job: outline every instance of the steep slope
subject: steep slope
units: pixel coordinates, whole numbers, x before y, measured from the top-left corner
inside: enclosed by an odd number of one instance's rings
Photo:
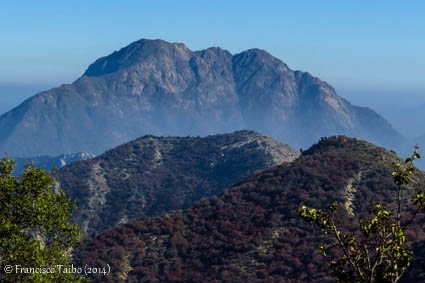
[[[242,182],[227,190],[222,195],[201,201],[192,208],[171,213],[158,217],[140,219],[84,240],[75,250],[75,263],[80,266],[105,266],[110,263],[111,274],[94,277],[100,282],[192,282],[336,282],[318,250],[319,243],[323,237],[316,229],[299,218],[296,211],[303,204],[316,207],[324,207],[337,202],[355,215],[345,219],[344,223],[349,227],[359,215],[366,215],[371,205],[382,200],[390,202],[396,197],[391,175],[391,162],[397,158],[395,154],[363,141],[340,136],[323,139],[308,150],[304,151],[301,157],[290,163],[284,163],[254,174]],[[415,245],[425,238],[425,219],[421,215],[418,222],[423,226],[414,226],[408,233]],[[425,173],[419,172],[415,175],[413,187],[418,188],[425,182]],[[411,271],[407,276],[413,282],[424,282],[423,274]],[[418,260],[424,255],[417,253]]]
[[[144,39],[133,43],[122,49],[95,61],[76,82],[37,94],[16,108],[0,116],[0,151],[7,151],[14,156],[54,155],[75,152],[91,152],[95,154],[146,134],[163,135],[205,135],[232,131],[240,129],[252,129],[286,142],[295,147],[309,146],[320,137],[335,134],[345,134],[359,137],[396,149],[404,140],[386,121],[370,109],[356,107],[338,96],[332,87],[307,73],[291,70],[281,61],[263,50],[253,49],[234,55],[220,48],[214,48],[193,52],[183,44]]]
[[[99,232],[144,215],[157,215],[174,210],[186,208],[203,197],[219,194],[226,188],[256,170],[264,169],[272,165],[293,160],[299,156],[299,152],[270,138],[251,131],[240,131],[235,133],[210,136],[204,138],[194,137],[162,137],[146,136],[115,148],[93,159],[71,164],[62,168],[55,176],[61,186],[71,198],[77,199],[78,210],[75,216],[75,221],[80,224],[87,233]]]

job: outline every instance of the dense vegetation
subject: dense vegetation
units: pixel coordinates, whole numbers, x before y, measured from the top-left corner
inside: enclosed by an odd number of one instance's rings
[[[75,215],[75,221],[83,226],[84,230],[89,233],[97,232],[114,227],[118,224],[137,217],[158,215],[174,210],[187,208],[202,197],[219,194],[227,187],[235,183],[256,170],[264,169],[274,164],[295,159],[299,152],[267,137],[251,131],[240,131],[230,134],[216,135],[203,138],[197,137],[162,137],[146,136],[113,149],[94,159],[75,163],[61,169],[55,176],[67,193],[76,200],[79,208]]]
[[[328,259],[330,268],[338,278],[337,282],[362,283],[373,283],[382,282],[393,283],[398,282],[412,262],[414,255],[410,247],[405,244],[408,240],[407,230],[414,221],[417,214],[425,210],[425,189],[407,194],[410,198],[405,196],[405,191],[410,189],[411,178],[416,169],[412,162],[420,157],[416,147],[412,155],[403,161],[394,161],[394,170],[392,174],[397,191],[393,198],[395,204],[390,207],[385,203],[376,203],[370,210],[371,215],[369,219],[360,219],[357,231],[348,231],[342,228],[342,222],[338,216],[339,204],[333,204],[328,208],[312,208],[302,205],[298,211],[301,217],[308,222],[314,224],[320,228],[323,234],[330,235],[328,242],[320,245],[321,254],[326,258],[329,250],[333,250],[337,257]],[[412,216],[406,222],[401,220],[409,207],[416,207]]]
[[[291,163],[285,163],[254,174],[242,182],[225,191],[219,196],[203,199],[192,208],[156,217],[143,218],[86,239],[75,251],[75,263],[80,264],[103,265],[110,264],[113,272],[109,275],[95,277],[98,282],[119,282],[125,280],[129,282],[335,282],[334,278],[316,247],[326,238],[298,217],[297,210],[301,205],[316,207],[326,207],[334,203],[342,204],[351,215],[344,220],[344,229],[350,230],[359,217],[368,216],[369,207],[380,201],[393,205],[394,194],[397,190],[392,181],[392,161],[397,158],[395,154],[365,142],[341,136],[324,139],[303,153],[302,157]],[[425,236],[425,218],[419,215],[416,220],[419,224],[411,226],[407,232],[417,259],[405,275],[404,280],[419,282],[425,280],[424,276],[418,267],[425,251],[423,243]],[[417,172],[412,178],[412,186],[417,188],[425,182],[425,173]],[[404,215],[410,216],[409,209]]]
[[[78,241],[80,236],[77,225],[70,224],[71,212],[75,207],[62,190],[54,189],[55,180],[48,173],[41,169],[37,169],[30,165],[26,165],[23,173],[18,176],[11,176],[14,169],[14,161],[4,157],[0,162],[0,265],[1,269],[0,276],[0,282],[82,282],[87,280],[76,272],[67,273],[63,271],[70,266],[70,252],[73,245]]]

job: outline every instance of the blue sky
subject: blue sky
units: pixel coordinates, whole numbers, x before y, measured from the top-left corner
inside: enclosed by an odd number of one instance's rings
[[[219,46],[235,54],[253,47],[264,49],[288,64],[290,68],[309,72],[334,86],[338,92],[361,104],[371,103],[370,95],[360,95],[364,89],[379,96],[385,95],[396,101],[403,94],[425,102],[425,1],[248,1],[90,1],[1,1],[0,22],[2,27],[0,44],[0,113],[24,97],[47,88],[58,86],[64,83],[71,83],[83,73],[90,63],[141,38],[160,38],[168,41],[185,43],[192,50],[204,49],[213,46]]]

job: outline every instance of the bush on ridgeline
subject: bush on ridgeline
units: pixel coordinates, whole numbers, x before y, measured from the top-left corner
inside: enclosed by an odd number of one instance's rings
[[[392,174],[394,183],[397,187],[395,199],[395,207],[391,208],[387,203],[377,203],[371,209],[371,219],[360,219],[359,228],[356,232],[344,230],[338,212],[338,205],[334,204],[327,209],[318,209],[305,206],[301,206],[298,211],[300,216],[305,220],[318,226],[324,234],[329,234],[332,238],[329,244],[320,244],[320,250],[323,256],[328,257],[331,250],[335,258],[328,263],[337,278],[337,282],[359,282],[363,283],[370,282],[398,282],[411,263],[414,257],[413,251],[407,246],[407,229],[412,223],[418,212],[425,211],[425,189],[414,193],[412,199],[406,202],[401,193],[408,188],[415,169],[413,161],[420,157],[416,146],[413,154],[403,162],[394,163],[395,170]],[[408,213],[408,209],[412,204],[416,208],[406,221],[402,221],[404,212]]]

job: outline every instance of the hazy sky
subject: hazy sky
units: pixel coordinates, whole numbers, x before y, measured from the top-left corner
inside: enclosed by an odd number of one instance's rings
[[[218,46],[235,53],[254,47],[264,49],[288,64],[290,68],[309,72],[334,86],[340,94],[344,94],[359,103],[370,101],[370,96],[357,96],[357,89],[389,95],[386,90],[416,97],[425,96],[425,1],[294,1],[94,1],[0,1],[0,23],[1,27],[0,48],[0,113],[31,93],[66,83],[71,83],[83,73],[90,63],[141,38],[160,39],[184,43],[192,50],[204,49],[213,46]]]

